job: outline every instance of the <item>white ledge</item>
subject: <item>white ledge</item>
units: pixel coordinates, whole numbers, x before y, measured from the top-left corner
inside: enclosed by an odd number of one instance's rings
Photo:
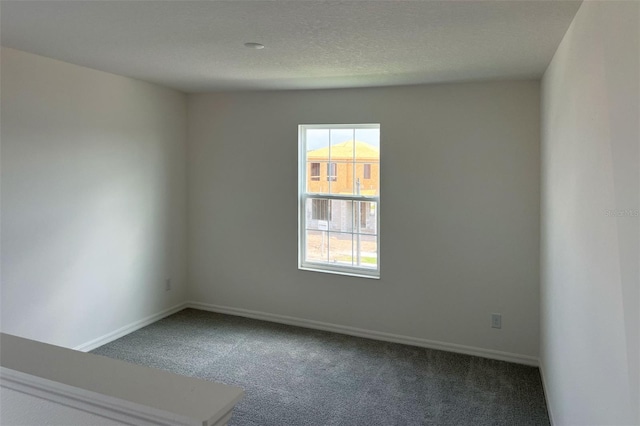
[[[225,425],[236,403],[242,398],[244,392],[241,388],[178,375],[164,371],[145,367],[101,356],[81,352],[6,334],[0,333],[1,386],[7,388],[74,407],[120,421],[126,418],[137,418],[137,424]]]

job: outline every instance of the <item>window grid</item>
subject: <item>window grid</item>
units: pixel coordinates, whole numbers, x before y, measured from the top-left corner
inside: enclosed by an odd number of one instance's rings
[[[299,267],[303,269],[375,278],[379,278],[380,265],[379,252],[379,202],[378,189],[379,181],[369,184],[367,193],[360,195],[360,180],[371,179],[371,160],[356,160],[357,150],[361,149],[356,143],[356,129],[376,129],[379,136],[379,125],[299,125],[301,155],[300,164],[301,168],[299,190],[300,196]],[[309,167],[321,166],[321,162],[307,162],[306,129],[328,129],[327,186],[314,193],[303,179],[307,176],[304,168]],[[351,130],[352,154],[349,160],[332,158],[332,145],[341,143],[334,141],[332,132],[342,130],[343,136],[345,128]],[[333,181],[337,186],[339,178],[337,164],[352,164],[352,189],[347,193],[333,194]],[[322,220],[321,216],[312,212],[306,217],[307,202],[310,198],[312,204],[317,200],[328,200],[328,223],[323,224],[324,230],[317,224],[309,224],[306,220]],[[349,229],[330,229],[335,226],[334,220],[339,220],[332,205],[334,201],[345,201],[342,206],[351,205],[346,222],[343,213],[342,226],[350,221]],[[305,253],[311,244],[306,238],[322,236],[321,253],[313,252],[313,259]],[[340,241],[351,247],[349,256],[343,251],[333,251],[333,244],[340,245]],[[361,165],[360,170],[363,175],[357,176],[357,167]],[[372,184],[375,195],[366,195],[371,193]],[[369,247],[368,251],[363,249],[364,244]],[[315,171],[310,176],[316,177]],[[339,257],[345,258],[338,262]],[[375,179],[379,179],[377,173]]]

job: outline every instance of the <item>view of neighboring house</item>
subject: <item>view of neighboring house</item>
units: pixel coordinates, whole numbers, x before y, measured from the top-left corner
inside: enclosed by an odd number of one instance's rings
[[[357,194],[373,196],[379,195],[379,166],[380,154],[377,148],[365,142],[348,140],[340,143],[307,152],[307,158],[309,162],[307,183],[309,192],[314,193],[341,194]]]
[[[333,263],[377,267],[377,202],[354,202],[350,200],[332,200],[319,197],[307,199],[306,214],[308,229],[306,240],[308,259],[318,261]],[[356,140],[348,140],[339,143],[313,150],[307,152],[307,168],[306,179],[307,191],[314,194],[379,196],[380,154],[378,148],[368,143]]]

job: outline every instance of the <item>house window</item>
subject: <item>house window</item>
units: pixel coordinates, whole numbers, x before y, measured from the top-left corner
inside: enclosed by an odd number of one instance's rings
[[[328,163],[327,166],[327,180],[330,181],[337,181],[337,164],[335,163]]]
[[[379,238],[379,209],[380,205],[379,172],[371,173],[372,166],[379,170],[380,156],[380,124],[336,125],[324,125],[299,125],[299,269],[376,278],[380,277]],[[320,174],[326,168],[326,180]]]
[[[331,206],[330,201],[325,199],[312,199],[312,220],[326,221],[330,220],[331,214],[331,209],[330,211]]]
[[[311,173],[311,180],[314,181],[319,181],[320,179],[320,163],[311,163],[310,171]]]
[[[364,179],[371,179],[371,164],[364,164]]]

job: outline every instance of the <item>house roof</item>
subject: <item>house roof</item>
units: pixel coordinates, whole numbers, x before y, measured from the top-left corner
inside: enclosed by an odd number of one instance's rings
[[[358,159],[372,159],[379,160],[379,150],[373,146],[367,143],[360,141],[348,140],[337,144],[331,145],[331,159],[336,160],[340,159],[347,160],[352,160],[354,157],[353,149],[355,144],[356,154]],[[324,147],[311,151],[307,152],[307,159],[329,159],[329,147]]]

